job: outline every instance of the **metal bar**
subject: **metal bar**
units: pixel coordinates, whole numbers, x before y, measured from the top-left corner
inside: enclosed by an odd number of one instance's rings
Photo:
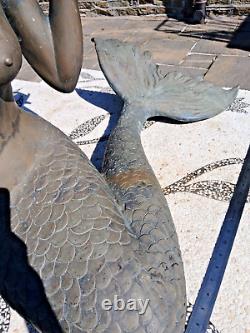
[[[185,2],[185,6],[183,12],[184,18],[187,23],[194,24],[200,24],[205,23],[206,13],[206,8],[207,0],[186,0]]]
[[[9,245],[10,223],[10,197],[8,189],[0,188],[0,294],[1,292],[2,294],[4,281],[6,277],[6,270],[5,268],[7,264],[9,258],[8,255],[9,251],[8,250]]]
[[[205,0],[195,0],[193,16],[193,23],[201,24],[205,23],[206,13],[206,5],[207,1]]]
[[[188,322],[185,333],[205,333],[208,326],[209,321],[219,290],[227,264],[240,221],[249,190],[250,184],[250,145],[245,159],[231,200],[222,226],[217,240],[204,278],[194,306],[193,311]]]
[[[0,188],[0,239],[2,240],[7,232],[10,232],[10,197],[8,189]]]

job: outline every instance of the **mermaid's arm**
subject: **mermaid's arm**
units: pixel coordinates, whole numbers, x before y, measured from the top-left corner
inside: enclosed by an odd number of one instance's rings
[[[4,6],[4,9],[9,21],[19,38],[23,54],[28,61],[38,74],[49,84],[56,89],[65,92],[70,92],[75,88],[82,64],[82,51],[83,47],[82,42],[82,30],[77,0],[50,0],[49,16],[44,15],[39,5],[36,0],[1,0]]]

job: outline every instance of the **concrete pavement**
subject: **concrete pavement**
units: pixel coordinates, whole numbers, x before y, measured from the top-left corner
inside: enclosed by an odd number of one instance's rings
[[[138,44],[143,48],[151,51],[153,58],[160,66],[163,73],[177,70],[189,75],[195,75],[204,76],[206,80],[224,86],[231,86],[240,85],[241,88],[250,90],[250,19],[244,16],[238,17],[232,17],[220,16],[210,17],[205,25],[191,25],[172,19],[167,19],[166,16],[160,15],[161,16],[127,17],[88,17],[82,18],[84,37],[84,52],[83,67],[90,69],[99,69],[96,53],[91,38],[95,37],[108,38],[114,38]],[[30,68],[25,61],[18,78],[30,81],[37,81],[41,80],[37,76]]]

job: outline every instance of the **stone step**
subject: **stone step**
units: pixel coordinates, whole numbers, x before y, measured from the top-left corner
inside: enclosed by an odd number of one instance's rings
[[[207,4],[210,5],[216,4],[219,5],[243,5],[250,4],[250,0],[208,0]]]
[[[122,16],[131,15],[135,16],[164,14],[181,16],[180,15],[184,6],[184,0],[166,0],[168,1],[160,0],[112,0],[108,1],[102,0],[89,0],[87,1],[83,0],[79,2],[80,12],[82,16],[96,16],[100,15],[113,16]],[[246,15],[250,14],[250,0],[209,0],[206,12],[218,15],[228,14],[233,15]],[[48,1],[38,1],[46,14],[48,11]]]
[[[180,11],[184,4],[182,0],[174,0],[177,3],[173,4],[173,0],[168,1],[168,5],[164,6],[162,0],[117,0],[105,1],[89,0],[87,1],[79,1],[79,6],[80,12],[82,16],[95,16],[99,15],[114,16],[123,16],[130,15],[134,16],[149,15],[153,15],[166,14],[166,12],[170,14],[178,12],[178,7]],[[39,1],[40,5],[44,12],[48,13],[49,6],[47,1]],[[167,11],[165,10],[167,6]]]
[[[119,7],[101,8],[97,6],[94,6],[94,8],[90,10],[92,14],[95,13],[98,15],[119,16],[129,15],[138,16],[145,15],[162,14],[166,14],[166,10],[165,6],[149,5],[141,5],[137,6],[131,6]],[[88,13],[85,14],[88,16]]]
[[[222,14],[241,15],[249,15],[250,13],[250,3],[248,4],[239,4],[235,3],[235,4],[224,5],[216,4],[212,4],[207,6],[206,9],[208,13],[211,13],[219,15]]]

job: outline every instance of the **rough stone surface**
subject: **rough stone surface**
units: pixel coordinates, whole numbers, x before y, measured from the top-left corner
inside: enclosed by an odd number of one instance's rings
[[[206,10],[208,14],[213,13],[211,14],[220,15],[226,15],[230,16],[235,15],[249,15],[250,13],[250,5],[247,3],[242,4],[236,3],[229,3],[227,4],[211,4],[206,7]]]
[[[79,7],[82,15],[87,16],[104,15],[108,16],[127,15],[147,15],[163,13],[163,8],[167,14],[174,16],[177,18],[182,18],[185,5],[185,0],[79,0]],[[212,14],[246,15],[250,14],[250,0],[234,0],[233,2],[230,0],[208,0],[207,13]],[[39,0],[42,8],[45,12],[48,12],[49,1]],[[145,7],[141,9],[137,7],[141,5]],[[153,7],[149,5],[154,5]]]
[[[245,89],[250,90],[250,83],[249,79],[250,75],[249,57],[244,57],[226,56],[220,55],[216,60],[206,75],[205,79],[211,82],[216,83],[220,85],[228,87],[234,85],[234,86],[239,85]]]
[[[173,64],[175,65],[180,63],[181,61],[191,49],[195,42],[192,40],[182,39],[184,40],[172,40],[164,39],[160,40],[156,39],[152,39],[154,40],[150,40],[143,45],[144,49],[151,50],[153,50],[153,57],[156,62],[162,64],[167,61],[167,64]]]
[[[232,55],[243,56],[247,57],[249,55],[249,51],[243,50],[239,48],[229,48],[227,43],[214,40],[203,39],[199,41],[198,41],[192,51],[195,53],[201,53],[208,54],[221,55],[219,54],[228,55]]]
[[[211,66],[215,59],[215,56],[213,55],[201,54],[192,54],[192,53],[188,55],[181,61],[180,65],[182,66],[189,67],[193,67],[198,68],[207,69]]]
[[[113,16],[136,15],[141,16],[141,15],[164,14],[167,12],[170,14],[174,14],[178,16],[182,16],[182,12],[185,4],[184,0],[166,0],[168,1],[160,0],[137,0],[133,1],[125,0],[121,0],[103,1],[95,0],[91,1],[87,0],[79,0],[79,6],[81,15],[86,16],[100,15]],[[48,12],[48,8],[49,6],[48,1],[39,1],[42,8],[45,12]]]

